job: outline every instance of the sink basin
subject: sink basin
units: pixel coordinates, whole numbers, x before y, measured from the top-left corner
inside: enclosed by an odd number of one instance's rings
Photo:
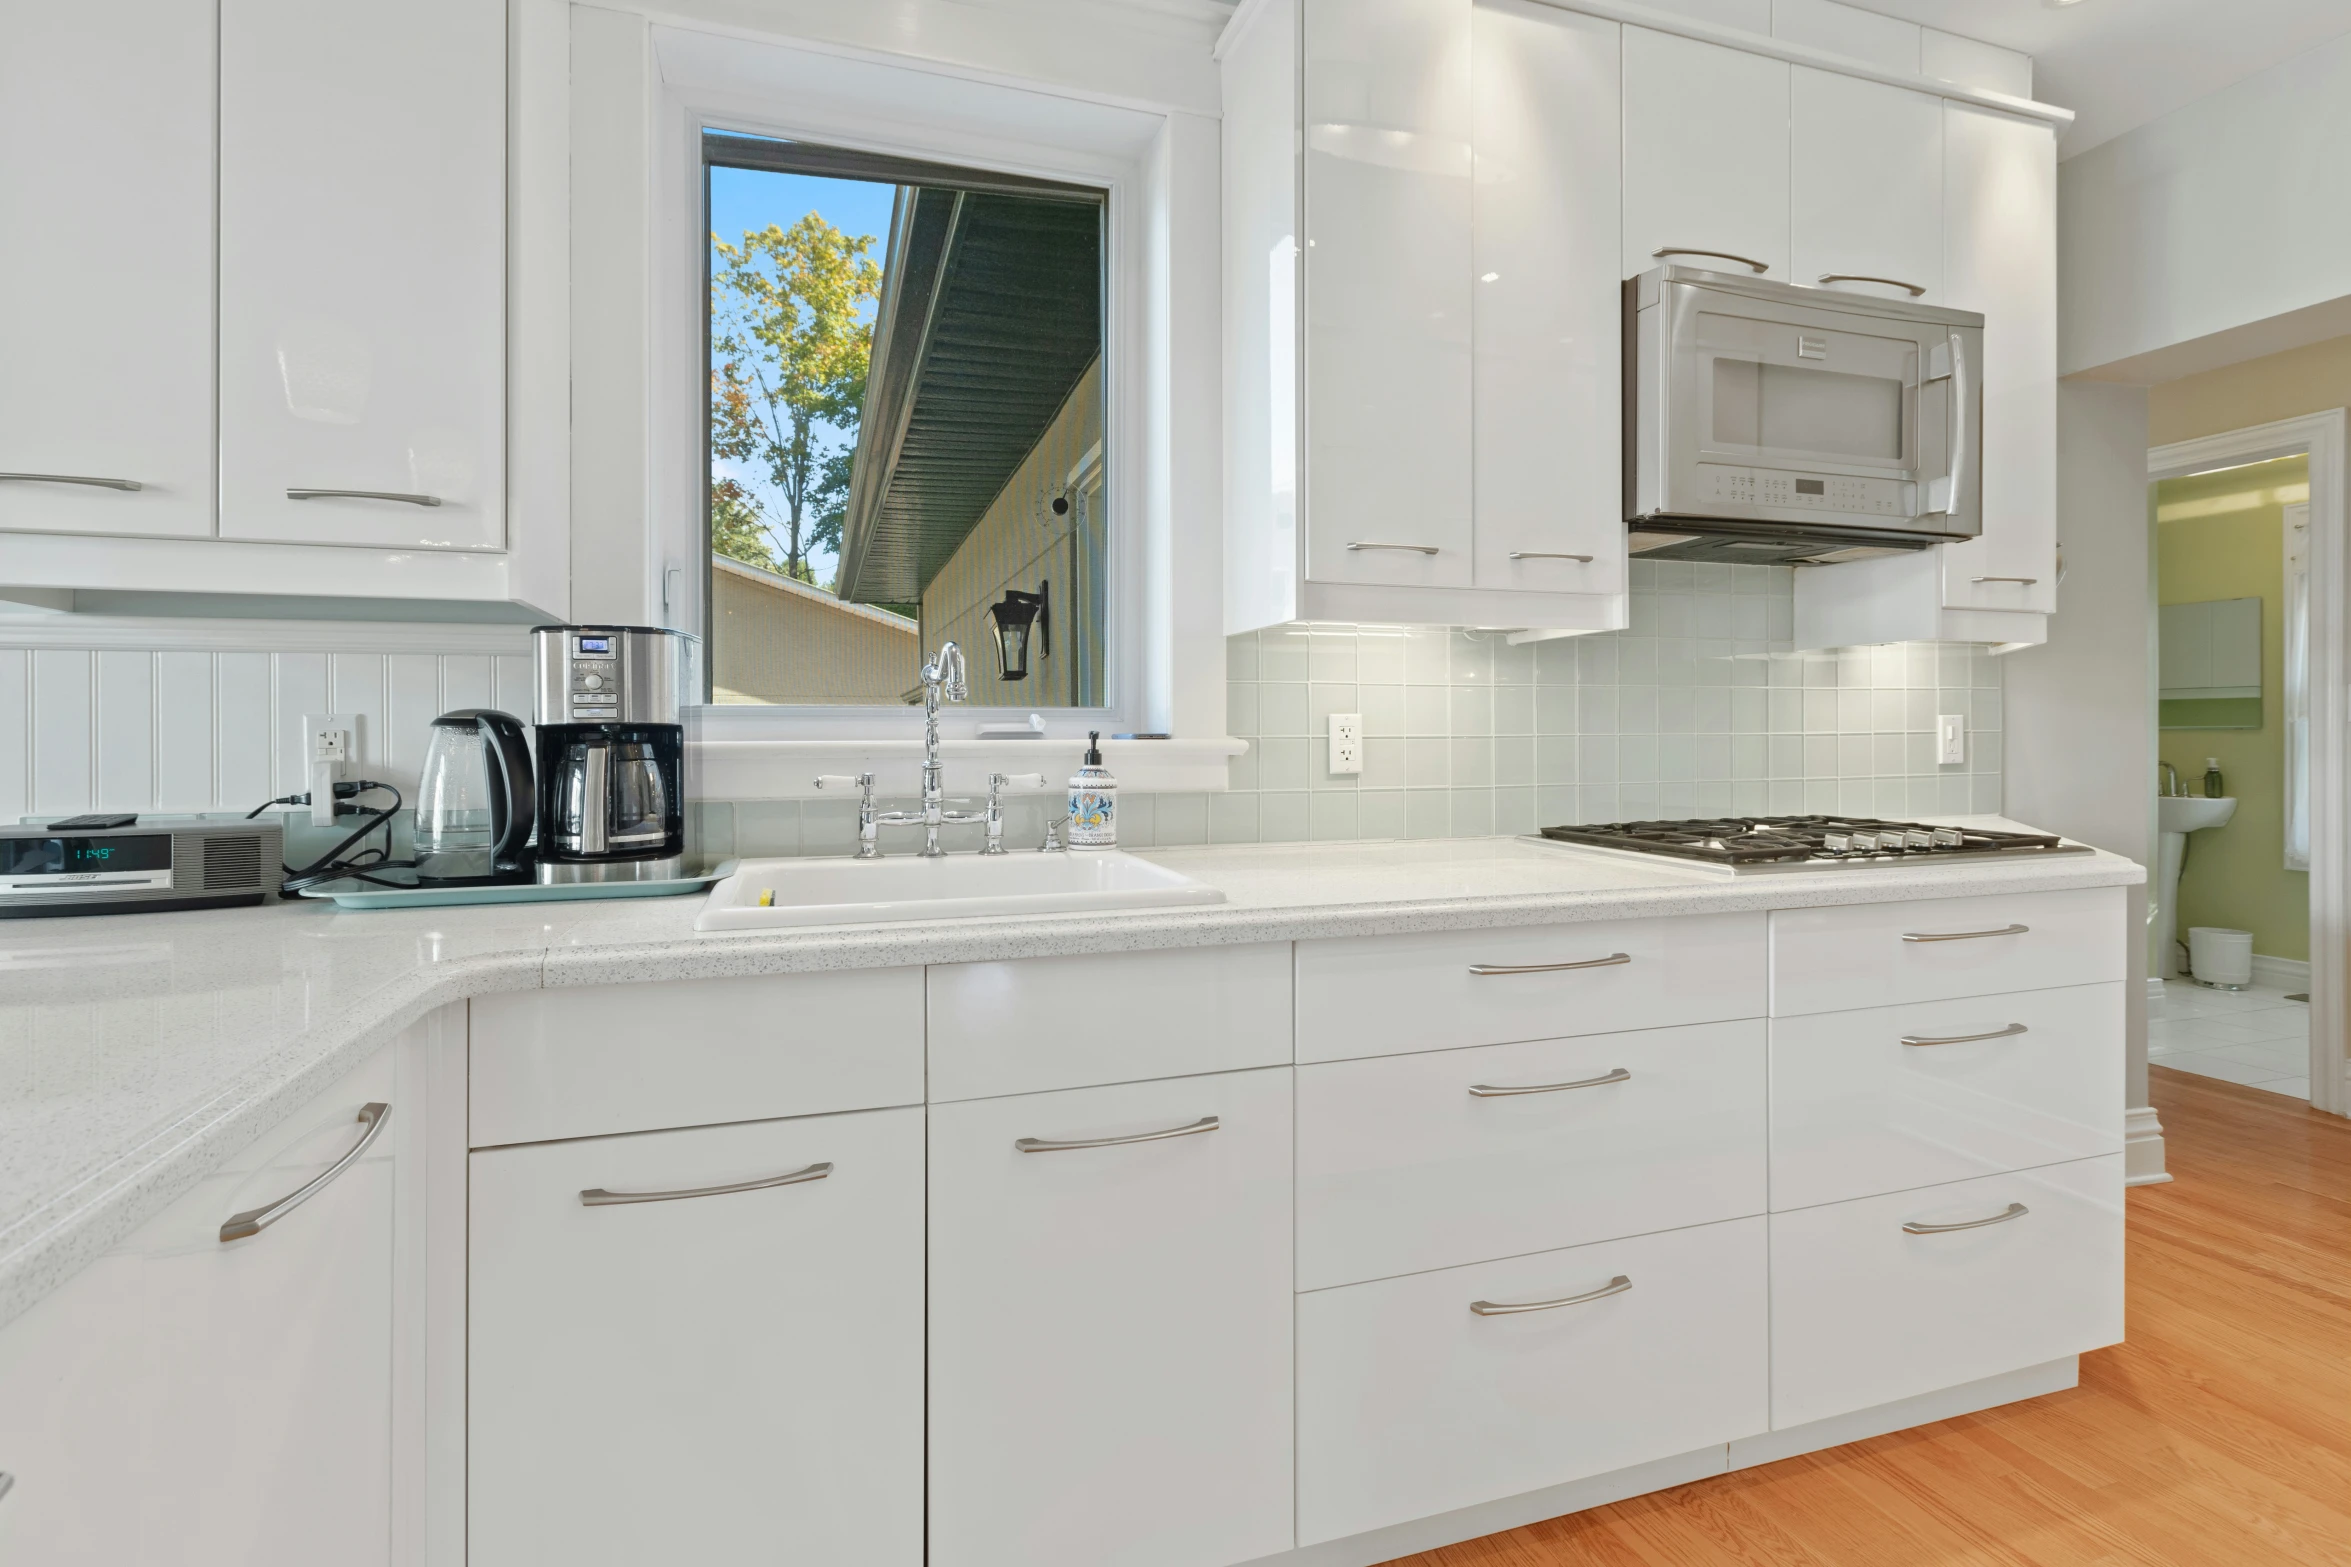
[[[2232,797],[2158,796],[2158,827],[2160,832],[2185,833],[2226,824],[2233,816],[2238,801]]]
[[[1016,853],[992,857],[968,853],[933,859],[907,855],[868,860],[849,858],[790,858],[747,860],[712,889],[695,925],[699,931],[720,931],[1205,905],[1225,902],[1222,891],[1123,852]],[[762,893],[773,892],[772,906],[761,906]]]

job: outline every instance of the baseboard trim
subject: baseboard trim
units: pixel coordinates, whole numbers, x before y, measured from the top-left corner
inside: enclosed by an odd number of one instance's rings
[[[2166,1170],[2163,1131],[2156,1110],[2150,1106],[2127,1108],[2125,1116],[2125,1186],[2134,1186],[2165,1183],[2174,1179]]]
[[[2150,975],[2146,981],[2146,988],[2147,998],[2150,1002],[2159,1001],[2164,997],[2165,992],[2164,988],[2165,982],[2162,977]]]
[[[2252,974],[2255,985],[2272,986],[2291,991],[2308,992],[2311,979],[2311,964],[2306,960],[2293,960],[2254,954],[2252,958]]]
[[[1240,1567],[1366,1567],[1702,1479],[2071,1388],[2078,1384],[2078,1357],[2068,1357],[1780,1431],[1761,1434],[1571,1482],[1256,1559]]]

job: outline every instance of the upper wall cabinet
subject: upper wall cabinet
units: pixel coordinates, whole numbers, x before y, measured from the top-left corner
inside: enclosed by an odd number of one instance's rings
[[[505,7],[476,0],[407,0],[392,6],[337,0],[224,0],[221,9],[221,534],[236,539],[492,550],[504,546]]]
[[[1624,544],[1618,483],[1618,26],[1522,0],[1271,0],[1225,48],[1228,631],[1298,619],[1368,619],[1592,630],[1622,625]]]
[[[1790,66],[1782,61],[1636,26],[1623,29],[1624,172],[1622,274],[1629,277],[1668,261],[1784,281],[1790,279]]]
[[[1794,282],[1945,304],[1943,241],[1944,126],[1942,101],[1924,94],[1828,71],[1792,66],[1790,83],[1791,231]]]
[[[178,0],[84,0],[73,4],[0,6],[0,388],[0,529],[200,537],[213,532],[213,220],[214,26],[211,6]]]

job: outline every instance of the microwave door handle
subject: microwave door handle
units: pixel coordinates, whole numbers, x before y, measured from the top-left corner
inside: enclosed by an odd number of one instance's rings
[[[1931,483],[1926,512],[1957,516],[1963,510],[1961,489],[1969,462],[1967,447],[1969,385],[1970,377],[1963,335],[1953,331],[1947,338],[1949,394],[1949,470],[1947,476]]]

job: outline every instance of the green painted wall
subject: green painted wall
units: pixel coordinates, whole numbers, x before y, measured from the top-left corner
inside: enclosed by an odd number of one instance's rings
[[[2177,767],[2189,792],[2201,793],[2206,757],[2218,757],[2228,792],[2241,802],[2230,824],[2191,835],[2180,891],[2179,927],[2214,925],[2251,931],[2256,954],[2304,961],[2308,956],[2308,875],[2283,868],[2283,505],[2307,495],[2307,459],[2296,457],[2156,485],[2158,602],[2164,604],[2258,596],[2262,599],[2262,724],[2259,729],[2159,730],[2159,756]]]

